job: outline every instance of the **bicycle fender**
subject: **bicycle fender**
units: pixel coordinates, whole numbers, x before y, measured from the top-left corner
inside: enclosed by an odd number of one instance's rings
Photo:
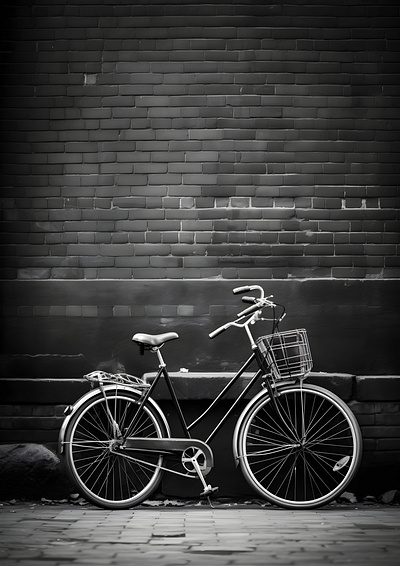
[[[246,414],[259,399],[263,397],[269,397],[269,393],[266,389],[262,389],[259,393],[254,396],[245,407],[239,417],[236,424],[233,435],[233,445],[232,447],[234,459],[236,467],[239,465],[238,440],[239,432]],[[278,389],[285,386],[291,385],[295,382],[284,381],[286,382],[271,383],[271,387],[274,389]]]
[[[81,406],[93,397],[101,393],[101,389],[97,388],[88,392],[78,399],[74,404],[70,406],[70,411],[65,418],[60,429],[58,441],[58,453],[62,455],[64,448],[64,440],[66,431],[71,420],[74,415]],[[152,407],[163,422],[168,437],[171,436],[169,424],[163,412],[158,404],[150,397],[147,401]],[[142,396],[142,392],[136,389],[122,385],[118,385],[118,391],[125,391],[132,392],[138,395],[138,399]],[[103,391],[116,391],[116,386],[111,384],[103,387]]]

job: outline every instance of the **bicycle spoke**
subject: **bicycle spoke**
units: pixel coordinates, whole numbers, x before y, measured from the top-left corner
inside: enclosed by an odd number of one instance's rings
[[[256,450],[251,449],[251,451],[248,446],[248,449],[247,456],[253,458],[259,456],[264,456],[268,455],[270,456],[275,454],[279,454],[283,452],[287,452],[289,450],[293,450],[294,447],[293,444],[286,444],[288,445],[274,446],[273,444],[271,448],[269,448],[261,450],[260,449]]]

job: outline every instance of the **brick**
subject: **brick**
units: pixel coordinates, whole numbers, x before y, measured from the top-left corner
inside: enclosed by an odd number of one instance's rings
[[[69,244],[67,247],[67,251],[68,255],[100,255],[100,246],[95,244]]]
[[[132,268],[119,268],[115,267],[111,269],[107,268],[98,268],[98,278],[103,279],[116,279],[114,280],[123,279],[132,279]]]
[[[173,256],[178,256],[180,257],[185,256],[200,255],[204,255],[206,246],[205,245],[195,244],[196,245],[181,243],[183,244],[171,244],[171,252]]]
[[[385,414],[381,413],[383,414],[377,414],[375,418],[375,421],[377,425],[384,427],[388,426],[389,427],[397,426],[399,430],[398,433],[399,439],[400,437],[400,415],[399,413],[395,414],[393,413],[389,414]],[[400,452],[400,447],[399,450]]]
[[[169,173],[155,174],[148,174],[148,182],[152,185],[163,185],[176,184],[180,184],[182,180],[181,174],[168,172]]]
[[[115,265],[115,267],[120,268],[133,268],[142,267],[140,268],[146,267],[150,265],[150,258],[145,256],[136,257],[132,256],[120,256],[115,258],[115,261],[111,262],[111,265]]]
[[[342,278],[346,279],[347,278],[362,279],[366,277],[367,273],[366,269],[358,267],[359,268],[345,267],[332,267],[332,276],[335,278]]]
[[[211,186],[205,186],[201,188],[201,197],[218,197],[235,195],[236,191],[234,187],[230,186],[222,186],[215,185]]]
[[[103,244],[100,247],[100,254],[104,256],[128,256],[133,255],[134,251],[133,245],[129,243],[123,244],[109,244],[111,245]]]
[[[376,438],[380,439],[380,443],[382,447],[382,438],[389,440],[385,444],[385,450],[396,449],[397,451],[399,446],[398,442],[400,437],[400,426],[364,426],[363,429],[363,436],[366,438]],[[391,442],[390,439],[397,439]]]
[[[54,279],[84,279],[84,272],[82,268],[78,268],[59,267],[61,268],[51,268],[51,278]]]
[[[396,400],[400,400],[400,376],[380,376],[378,377],[368,376],[356,378],[357,396],[357,400],[362,401],[388,401],[392,402]]]
[[[147,267],[144,269],[133,269],[132,278],[137,279],[165,279],[167,275],[167,272],[165,268],[153,268]],[[147,317],[147,311],[146,314]]]
[[[334,248],[337,255],[351,255],[353,256],[358,255],[362,255],[364,252],[364,246],[362,245],[352,244],[348,243],[344,245],[336,244]]]
[[[150,258],[150,266],[157,268],[169,268],[173,267],[175,268],[179,268],[183,266],[183,259],[180,257],[160,257],[154,256]]]
[[[203,162],[214,161],[218,161],[219,156],[217,151],[204,151],[199,153],[199,152],[188,151],[186,154],[186,159],[188,162],[193,161],[199,161]]]
[[[183,220],[189,220],[191,219],[196,220],[197,218],[196,210],[193,209],[189,210],[185,209],[175,210],[175,209],[170,211],[166,210],[166,219],[169,220],[173,220],[171,219],[178,220],[176,219]],[[179,226],[177,226],[176,230],[179,230]]]
[[[152,244],[137,244],[135,247],[135,255],[142,256],[140,255],[151,256],[166,256],[170,254],[171,248],[169,245],[162,244],[158,245]]]

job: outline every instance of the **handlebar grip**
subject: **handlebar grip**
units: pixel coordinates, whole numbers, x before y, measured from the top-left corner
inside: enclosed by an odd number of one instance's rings
[[[238,287],[233,289],[233,294],[238,294],[246,292],[251,290],[249,286],[241,286],[243,287]]]
[[[257,304],[251,306],[246,309],[238,314],[237,316],[240,317],[245,316],[252,313],[258,311],[256,310],[260,310],[260,306],[258,302],[257,303]]]
[[[257,299],[254,297],[247,296],[243,296],[242,298],[242,302],[246,303],[250,303],[252,304],[256,303]]]
[[[221,333],[226,330],[226,327],[222,326],[223,327],[220,327],[210,333],[209,334],[209,338],[212,339]]]

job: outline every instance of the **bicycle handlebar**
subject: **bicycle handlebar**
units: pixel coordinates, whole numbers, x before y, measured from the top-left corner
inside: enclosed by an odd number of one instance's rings
[[[253,291],[257,290],[260,294],[260,298],[261,300],[264,296],[264,291],[262,287],[258,285],[245,285],[247,286],[238,287],[233,289],[233,294],[239,294],[250,291],[250,292]]]
[[[257,303],[251,306],[239,313],[238,314],[237,316],[240,318],[257,311],[261,309],[259,308],[262,308],[262,304],[261,306],[257,301]]]
[[[240,294],[245,292],[250,291],[250,287],[248,286],[241,286],[243,287],[238,287],[233,289],[233,294]]]
[[[215,337],[220,334],[227,329],[230,325],[227,325],[220,327],[210,333],[209,334],[209,338],[213,339]]]
[[[246,303],[251,303],[251,306],[238,313],[237,320],[227,323],[211,332],[208,336],[212,339],[232,326],[237,326],[241,319],[256,312],[261,310],[266,307],[275,307],[276,305],[271,301],[272,295],[264,299],[264,290],[258,285],[253,285],[251,286],[244,286],[233,289],[233,293],[236,294],[257,290],[261,293],[259,298],[248,296],[242,297],[242,301]],[[255,322],[257,315],[255,315],[242,324],[247,327],[251,321]]]
[[[243,297],[242,298],[242,302],[246,303],[250,303],[253,304],[258,300],[255,297],[245,296]]]

